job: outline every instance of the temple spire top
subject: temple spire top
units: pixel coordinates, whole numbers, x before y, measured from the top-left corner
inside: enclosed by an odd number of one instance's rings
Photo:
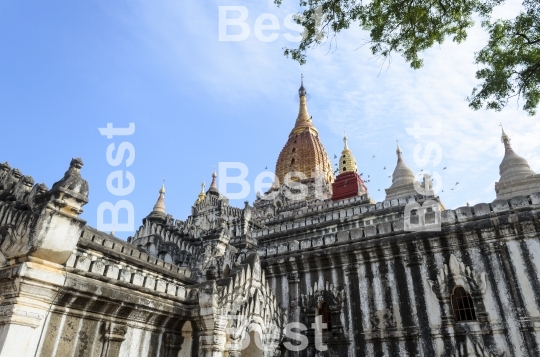
[[[344,140],[344,148],[340,157],[339,162],[339,172],[340,174],[344,172],[357,172],[357,165],[354,157],[351,151],[348,147],[348,140],[346,135],[344,132],[343,142]]]
[[[299,89],[299,95],[300,97],[304,96],[305,97],[307,93],[305,88],[303,84],[303,79],[304,77],[302,73],[301,76],[301,85]]]
[[[165,214],[165,204],[164,199],[165,189],[164,184],[165,180],[164,179],[161,187],[159,191],[159,196],[157,200],[155,205],[154,205],[152,213],[156,213]]]
[[[219,195],[219,192],[217,186],[217,175],[215,166],[214,165],[214,170],[212,174],[212,181],[209,189],[207,193],[212,194]]]
[[[201,202],[206,198],[205,189],[205,182],[203,177],[203,180],[201,184],[201,190],[195,203],[195,205],[199,204]]]
[[[512,150],[510,143],[511,140],[510,137],[505,133],[502,123],[498,126],[501,126],[502,133],[501,136],[501,141],[504,145],[505,146],[505,150]]]
[[[318,136],[318,130],[313,126],[312,119],[308,112],[307,106],[307,102],[306,98],[307,92],[303,84],[303,75],[301,75],[301,85],[298,92],[299,92],[300,103],[298,116],[296,120],[295,126],[292,131],[290,135],[296,134],[308,130]]]

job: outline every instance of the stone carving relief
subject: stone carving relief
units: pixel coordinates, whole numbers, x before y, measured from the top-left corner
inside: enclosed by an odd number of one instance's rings
[[[240,356],[241,343],[249,332],[254,329],[258,331],[265,350],[265,356],[273,356],[278,357],[280,353],[278,346],[283,337],[284,319],[283,312],[279,307],[275,296],[272,292],[266,278],[257,253],[251,253],[239,266],[235,267],[227,277],[219,281],[219,286],[215,280],[204,283],[200,289],[199,298],[201,322],[202,329],[222,330],[228,343],[222,345],[219,339],[203,340],[202,350],[222,351],[227,350],[230,356]]]
[[[485,272],[479,273],[466,266],[461,262],[458,262],[457,258],[452,254],[450,257],[449,264],[440,269],[439,270],[436,281],[428,280],[432,290],[439,300],[445,299],[451,295],[454,287],[458,285],[464,287],[469,293],[478,295],[484,294],[487,288],[485,276]]]
[[[301,294],[301,301],[302,306],[301,313],[301,319],[310,329],[312,323],[314,323],[315,315],[320,303],[325,302],[327,303],[330,309],[332,317],[332,328],[342,333],[346,333],[346,327],[343,309],[345,300],[345,291],[343,287],[338,287],[328,282],[319,281],[314,284],[313,289],[309,289],[308,294]]]

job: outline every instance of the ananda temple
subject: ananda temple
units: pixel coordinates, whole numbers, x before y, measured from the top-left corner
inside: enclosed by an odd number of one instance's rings
[[[495,184],[495,201],[447,209],[436,194],[429,175],[418,181],[406,162],[407,155],[398,146],[392,180],[383,202],[374,202],[346,140],[335,172],[307,108],[305,87],[299,89],[299,114],[276,163],[274,184],[254,202],[245,202],[244,208],[233,207],[218,188],[219,177],[214,173],[211,184],[194,197],[190,217],[176,218],[167,213],[165,187],[160,188],[157,201],[135,233],[126,241],[91,227],[79,216],[90,195],[81,158],[73,159],[63,177],[53,184],[36,184],[32,178],[6,163],[0,165],[0,357],[354,357],[368,356],[483,357],[540,356],[540,177],[512,148],[509,135],[502,131],[500,178]]]

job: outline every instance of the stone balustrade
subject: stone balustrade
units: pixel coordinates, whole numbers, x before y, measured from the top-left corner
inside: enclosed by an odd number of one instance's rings
[[[93,242],[104,247],[105,248],[114,252],[121,253],[146,263],[148,263],[176,274],[180,274],[182,277],[191,278],[192,274],[191,270],[187,267],[180,267],[174,264],[169,263],[148,254],[138,249],[138,247],[113,237],[109,236],[97,231],[93,232],[87,228],[82,234],[81,239]]]
[[[198,289],[192,289],[170,278],[140,268],[124,262],[115,262],[103,256],[97,252],[85,251],[81,249],[76,249],[66,263],[66,267],[76,269],[71,272],[78,273],[82,272],[95,274],[115,281],[114,284],[121,282],[150,290],[159,293],[163,293],[183,299],[193,299]]]

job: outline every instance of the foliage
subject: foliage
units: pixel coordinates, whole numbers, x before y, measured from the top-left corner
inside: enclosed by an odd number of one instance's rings
[[[475,54],[475,62],[482,66],[476,73],[476,78],[481,81],[468,99],[471,107],[476,110],[485,107],[489,109],[501,110],[512,97],[524,98],[525,102],[522,108],[532,116],[540,101],[540,7],[538,0],[526,0],[523,4],[523,10],[514,20],[492,20],[491,15],[494,7],[501,5],[504,0],[372,0],[368,2],[357,0],[300,0],[300,5],[304,10],[294,18],[296,22],[304,27],[303,36],[298,48],[284,48],[284,54],[302,64],[306,63],[308,50],[323,44],[329,39],[331,47],[338,33],[356,24],[369,33],[368,44],[373,55],[378,56],[384,60],[390,59],[392,53],[398,53],[415,69],[421,68],[423,64],[421,53],[436,44],[441,44],[448,38],[455,42],[460,43],[466,39],[468,30],[473,26],[475,17],[481,19],[482,25],[489,33],[489,41],[485,47]],[[279,7],[283,0],[274,0]]]

